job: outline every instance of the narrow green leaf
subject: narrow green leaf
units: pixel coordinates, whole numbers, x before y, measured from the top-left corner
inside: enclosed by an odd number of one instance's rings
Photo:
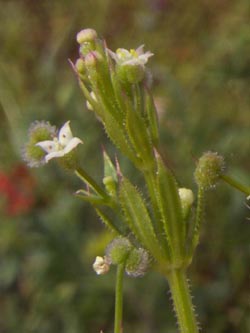
[[[104,124],[106,132],[109,137],[117,147],[119,149],[133,162],[136,164],[137,163],[135,154],[132,148],[127,139],[122,127],[119,124],[111,114],[106,112],[105,115],[105,122]]]
[[[101,220],[108,228],[110,230],[116,234],[124,236],[126,234],[124,230],[119,226],[114,223],[108,215],[101,210],[101,208],[99,208],[95,207],[96,212],[99,217]]]
[[[118,180],[117,176],[116,169],[111,160],[106,151],[104,149],[103,153],[104,163],[104,177],[112,177],[113,180],[117,182]]]
[[[90,194],[90,193],[82,189],[83,190],[79,190],[74,194],[81,199],[94,205],[103,205],[107,204],[107,201],[101,197],[99,196],[93,195],[95,194]]]
[[[159,141],[159,128],[157,112],[156,108],[154,104],[153,98],[150,93],[150,92],[146,90],[145,93],[145,107],[147,120],[148,124],[148,129],[153,143],[157,148]]]
[[[144,119],[134,110],[133,109],[129,107],[127,113],[127,118],[126,125],[128,132],[129,138],[135,149],[138,157],[144,161],[144,167],[151,169],[149,168],[151,168],[154,161],[153,154],[152,143],[148,134],[146,125]]]
[[[168,242],[170,243],[170,245],[174,259],[183,259],[185,246],[185,226],[182,213],[182,209],[178,191],[177,183],[175,178],[170,171],[164,164],[159,155],[155,158],[157,158],[157,179],[156,183],[158,192],[158,199],[160,210],[162,215],[164,228]]]
[[[93,98],[82,80],[79,80],[79,84],[82,91],[86,99],[92,106],[94,111],[97,115],[99,118],[103,119],[103,113],[102,106],[101,108],[99,101],[98,103],[97,97],[98,95],[93,91],[95,93],[96,99]]]
[[[83,168],[80,167],[75,170],[75,172],[76,176],[83,181],[84,185],[85,184],[92,189],[95,193],[101,197],[105,198],[109,198],[107,194],[96,182]]]
[[[114,94],[117,102],[121,111],[121,115],[123,119],[124,119],[126,112],[126,106],[124,102],[124,99],[127,98],[127,97],[123,91],[122,86],[118,78],[115,70],[113,67],[113,65],[110,65],[110,69],[112,85],[114,90]]]
[[[149,250],[156,259],[161,260],[163,255],[162,251],[157,240],[153,227],[152,222],[145,204],[143,199],[138,190],[126,179],[122,179],[120,186],[120,202],[122,207],[128,224],[130,228],[134,234],[142,244],[145,247]]]

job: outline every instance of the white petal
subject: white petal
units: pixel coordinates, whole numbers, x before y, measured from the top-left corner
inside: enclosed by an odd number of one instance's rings
[[[116,54],[118,58],[122,60],[122,59],[126,58],[130,58],[131,57],[131,53],[126,49],[122,48],[118,48],[116,51]]]
[[[57,149],[58,144],[54,141],[50,140],[47,140],[39,142],[35,145],[41,147],[45,152],[50,153],[58,150]]]
[[[68,142],[67,146],[63,149],[64,155],[68,153],[75,148],[78,144],[82,144],[83,143],[82,140],[78,139],[80,138],[75,137],[73,138]]]
[[[50,153],[45,156],[45,159],[46,163],[50,160],[54,158],[56,158],[63,157],[65,154],[63,150],[59,150],[61,151],[55,151]]]
[[[142,65],[143,63],[143,65],[147,63],[149,57],[153,56],[153,53],[152,53],[148,51],[147,53],[146,51],[146,53],[139,56],[139,60]]]
[[[143,54],[143,52],[144,44],[140,45],[136,50],[136,51],[138,54],[139,55]]]
[[[121,65],[123,66],[128,65],[136,65],[136,66],[140,65],[144,65],[144,63],[142,63],[142,61],[138,58],[134,58],[129,60],[124,61]]]
[[[73,137],[71,130],[69,125],[70,121],[67,121],[60,130],[59,133],[58,137],[59,141],[62,146],[66,146]]]
[[[108,52],[113,59],[117,62],[118,58],[115,52],[114,52],[109,49],[108,48]]]
[[[150,57],[154,56],[154,53],[153,53],[149,51],[146,52],[146,54],[145,52],[143,56],[147,57],[147,59]]]
[[[93,268],[98,275],[102,275],[107,273],[109,271],[110,267],[109,263],[106,260],[104,256],[104,258],[99,256],[97,256],[94,263],[93,264]]]

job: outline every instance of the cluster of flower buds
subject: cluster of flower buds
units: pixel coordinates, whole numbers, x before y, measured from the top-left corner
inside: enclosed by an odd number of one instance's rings
[[[91,72],[91,66],[96,66],[98,61],[105,61],[105,58],[111,61],[110,56],[114,61],[117,73],[120,79],[125,83],[130,82],[131,84],[141,82],[144,78],[146,73],[145,69],[145,65],[150,57],[154,56],[150,51],[144,52],[144,45],[139,46],[137,49],[133,49],[127,50],[123,48],[117,49],[115,53],[106,47],[103,42],[98,39],[98,36],[95,30],[91,29],[83,29],[77,34],[76,39],[80,45],[79,50],[79,54],[80,56],[75,63],[75,68],[79,74],[84,78],[85,74],[87,74],[88,70]]]
[[[78,33],[76,39],[79,44],[79,58],[72,65],[78,77],[80,86],[86,99],[86,105],[88,109],[94,111],[97,117],[103,124],[107,134],[113,142],[139,169],[142,164],[152,168],[151,164],[153,153],[153,147],[158,145],[158,124],[155,106],[147,85],[148,70],[145,68],[149,58],[154,55],[149,51],[143,52],[143,45],[135,49],[127,50],[120,47],[115,53],[107,47],[105,42],[99,38],[95,30],[91,29],[84,29]]]

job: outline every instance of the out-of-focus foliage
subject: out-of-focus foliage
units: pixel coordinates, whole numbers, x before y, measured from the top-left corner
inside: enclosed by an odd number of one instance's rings
[[[60,126],[69,118],[76,135],[84,140],[84,144],[79,150],[83,163],[95,178],[102,179],[101,144],[113,152],[98,122],[87,109],[67,59],[75,59],[78,51],[75,36],[80,29],[90,27],[96,29],[112,49],[136,47],[143,43],[156,55],[150,61],[153,77],[154,93],[159,112],[163,151],[169,164],[175,169],[181,185],[195,189],[193,175],[196,160],[204,150],[215,150],[225,156],[230,173],[246,184],[250,183],[250,4],[248,0],[231,1],[219,0],[204,1],[142,0],[138,1],[118,0],[75,1],[23,0],[2,0],[0,15],[0,162],[0,206],[1,210],[0,231],[0,331],[4,333],[48,333],[109,332],[112,328],[114,280],[113,272],[98,278],[91,268],[94,257],[102,254],[109,237],[90,208],[72,195],[80,186],[77,180],[52,164],[37,170],[27,170],[21,164],[21,149],[26,139],[27,128],[32,121],[45,119]],[[190,272],[193,282],[193,291],[201,325],[206,333],[245,333],[250,331],[250,264],[250,225],[246,218],[250,213],[244,205],[244,197],[225,185],[221,185],[208,196],[206,217],[200,246]],[[153,272],[141,280],[125,279],[125,332],[175,332],[174,317],[166,296],[168,287],[163,279]],[[129,173],[130,167],[124,163],[124,167]]]

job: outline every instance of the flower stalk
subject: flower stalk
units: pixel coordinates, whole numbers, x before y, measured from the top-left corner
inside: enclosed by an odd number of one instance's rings
[[[247,195],[248,197],[250,194],[250,189],[249,185],[248,187],[238,181],[232,177],[224,174],[222,175],[221,176],[222,181],[223,180],[229,185],[233,187],[239,191]]]
[[[104,199],[108,199],[108,197],[106,193],[102,188],[102,187],[97,184],[96,182],[83,168],[79,167],[75,170],[75,172],[76,176],[79,178],[93,190],[97,194],[102,198]]]
[[[125,263],[122,263],[117,266],[116,280],[115,297],[115,310],[114,329],[114,333],[122,333],[123,331],[123,323],[122,325],[123,317],[123,284],[125,267]]]

